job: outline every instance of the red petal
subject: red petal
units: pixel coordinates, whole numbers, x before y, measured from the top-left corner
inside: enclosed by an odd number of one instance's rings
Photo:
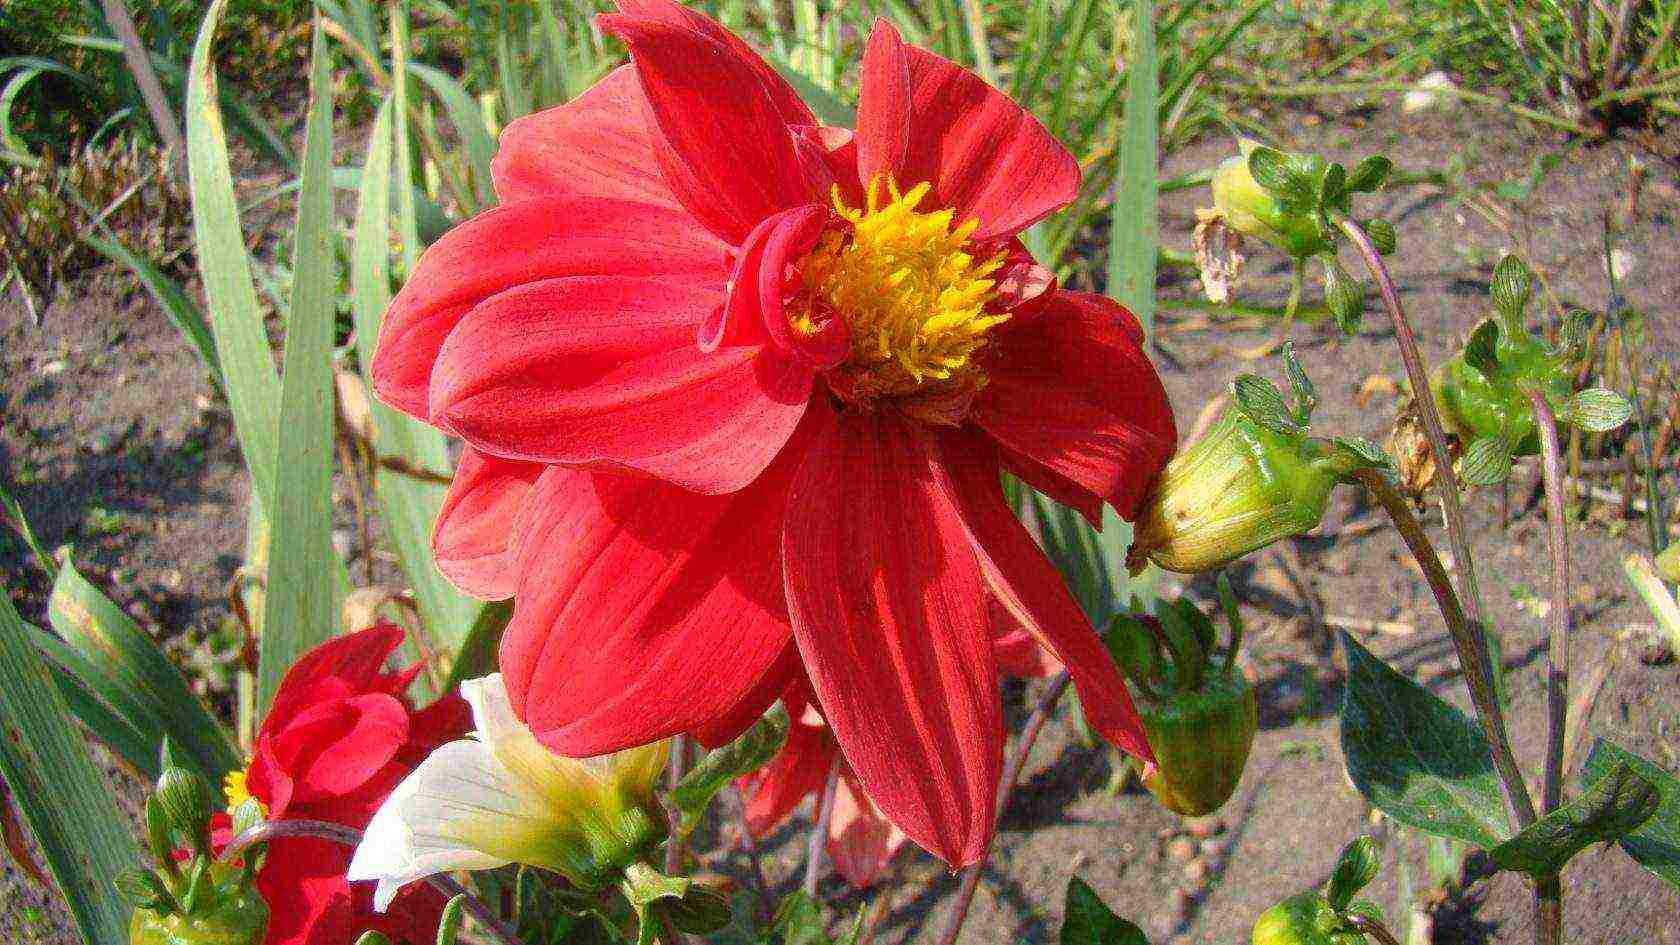
[[[329,684],[335,696],[342,697],[369,691],[380,677],[386,660],[402,643],[405,631],[390,622],[381,622],[361,631],[332,638],[314,647],[295,662],[282,677],[271,706],[260,727],[259,737],[282,730],[296,715],[322,700],[323,684]]]
[[[698,727],[690,733],[706,748],[716,748],[725,745],[739,737],[749,728],[759,721],[801,672],[797,647],[790,638],[774,662],[752,689],[724,714]]]
[[[722,299],[714,288],[648,278],[576,277],[533,283],[494,296],[463,318],[440,350],[432,379],[431,410],[433,422],[487,452],[527,461],[576,465],[598,464],[646,473],[698,492],[734,492],[754,480],[782,449],[806,410],[814,374],[749,346],[704,353],[695,342],[698,326]]]
[[[796,480],[782,541],[790,615],[812,684],[844,754],[871,798],[913,839],[957,868],[982,857],[992,834],[1003,737],[995,668],[980,572],[959,517],[939,483],[931,443],[919,429],[886,415],[846,416],[818,435]]]
[[[464,592],[488,601],[511,597],[518,584],[512,550],[517,533],[516,522],[527,495],[543,468],[540,464],[518,462],[487,455],[469,446],[464,449],[434,527],[432,543],[438,570]]]
[[[785,107],[765,76],[768,68],[749,48],[720,30],[698,28],[687,18],[670,11],[656,19],[633,15],[602,15],[598,21],[604,30],[627,43],[648,101],[648,111],[660,137],[654,148],[668,184],[690,213],[716,235],[737,246],[758,222],[781,210],[825,199],[830,181],[808,178],[822,164],[800,158]],[[639,8],[665,5],[631,4]]]
[[[1151,765],[1154,760],[1126,685],[1107,649],[1073,599],[1061,577],[1007,505],[997,475],[997,460],[989,447],[978,435],[951,432],[940,439],[950,484],[988,585],[1009,613],[1069,670],[1087,718],[1096,730],[1114,744]]]
[[[448,232],[423,254],[415,270],[386,313],[371,371],[374,388],[384,402],[426,421],[431,368],[446,337],[466,313],[492,295],[525,283],[571,275],[674,276],[701,284],[721,286],[725,279],[725,247],[696,225],[684,211],[643,203],[613,199],[571,197],[508,204],[486,211]]]
[[[890,22],[878,18],[866,49],[858,114],[859,177],[867,183],[879,172],[890,172],[903,189],[931,181],[936,206],[956,208],[958,219],[980,218],[977,240],[1013,235],[1077,197],[1081,174],[1076,160],[1033,115],[968,70],[930,52],[902,42]]]
[[[994,597],[987,602],[994,629],[994,653],[1000,672],[1016,678],[1043,678],[1061,671],[1064,667],[1056,657],[1045,649],[1031,633],[1024,629],[1003,604]]]
[[[1102,296],[1062,291],[1019,324],[1007,323],[996,334],[997,356],[988,366],[989,383],[977,399],[971,419],[1009,452],[1025,458],[1032,465],[1011,464],[1028,481],[1054,495],[1057,483],[1035,480],[1033,467],[1043,467],[1108,501],[1127,520],[1135,518],[1148,486],[1173,453],[1177,439],[1171,408],[1160,379],[1141,347],[1141,334],[1129,311]]]
[[[408,709],[396,698],[383,694],[369,694],[319,704],[298,714],[270,743],[277,766],[292,778],[294,785],[291,801],[295,804],[352,793],[390,763],[409,738]]]
[[[342,945],[354,941],[366,931],[377,930],[399,943],[434,942],[445,901],[443,895],[424,882],[404,887],[385,914],[373,911],[373,883],[350,884],[344,879],[353,850],[331,841],[308,838],[284,838],[268,843],[265,863],[257,879],[256,888],[270,908],[270,923],[262,945]]]
[[[779,213],[764,220],[749,234],[736,260],[729,285],[728,299],[703,328],[698,339],[702,351],[714,351],[720,347],[769,343],[776,352],[814,371],[829,370],[843,361],[849,351],[849,334],[841,318],[831,319],[809,338],[792,330],[786,304],[790,267],[797,265],[817,242],[833,214],[820,205],[807,205]]]
[[[848,775],[840,781],[829,829],[828,849],[837,871],[855,888],[868,888],[885,875],[893,857],[907,839],[904,833],[892,824],[868,798],[853,776]]]
[[[744,41],[717,22],[700,13],[671,0],[619,0],[616,7],[626,16],[694,30],[721,44],[753,72],[784,122],[791,126],[818,124],[809,108],[781,75],[753,51]]]
[[[571,102],[515,119],[502,131],[491,169],[495,191],[502,204],[570,195],[621,198],[676,209],[682,206],[666,184],[654,150],[655,135],[648,127],[645,98],[633,67],[626,64],[614,70]]]
[[[547,746],[564,754],[587,757],[699,728],[736,707],[770,669],[789,639],[776,536],[786,504],[790,461],[782,461],[747,489],[727,496],[704,496],[654,481],[554,467],[544,473],[530,499],[536,512],[519,554],[523,576],[514,615],[502,642],[500,664],[515,711]]]
[[[745,797],[745,820],[747,829],[754,838],[762,838],[771,832],[795,810],[806,797],[821,793],[837,752],[826,725],[811,725],[796,717],[792,722],[786,743],[770,764],[740,781]]]

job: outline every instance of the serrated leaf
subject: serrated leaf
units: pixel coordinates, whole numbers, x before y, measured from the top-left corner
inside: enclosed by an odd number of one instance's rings
[[[1499,323],[1491,319],[1486,319],[1477,325],[1466,342],[1463,357],[1466,364],[1486,376],[1491,378],[1498,368],[1497,348],[1500,331]]]
[[[1478,726],[1462,712],[1388,666],[1345,632],[1340,634],[1347,657],[1348,676],[1341,716],[1341,739],[1349,775],[1361,795],[1391,818],[1432,835],[1461,839],[1491,849],[1512,833],[1487,744]]]
[[[1307,425],[1318,403],[1316,387],[1300,365],[1295,353],[1293,341],[1284,343],[1283,358],[1286,372],[1295,402],[1294,418],[1302,427]]]
[[[1656,812],[1640,826],[1617,841],[1624,851],[1643,867],[1676,889],[1680,889],[1680,779],[1644,758],[1600,738],[1595,744],[1582,771],[1582,782],[1595,783],[1616,767],[1625,765],[1657,788],[1659,800]]]
[[[703,812],[718,792],[734,778],[749,774],[766,764],[785,744],[790,724],[789,716],[784,706],[778,704],[750,729],[730,744],[711,752],[686,774],[671,792],[668,801],[681,815],[679,829],[684,835],[697,825]]]
[[[1368,836],[1361,837],[1350,843],[1342,850],[1326,889],[1326,897],[1337,910],[1347,909],[1355,896],[1375,878],[1380,868],[1375,840]]]
[[[1523,315],[1532,292],[1532,273],[1520,258],[1514,255],[1505,255],[1496,266],[1490,288],[1490,292],[1494,306],[1503,315],[1515,319]]]
[[[1059,939],[1060,945],[1148,945],[1146,936],[1135,924],[1117,916],[1079,876],[1070,877],[1066,892],[1063,923]]]
[[[1543,877],[1557,875],[1574,855],[1594,843],[1618,840],[1648,821],[1657,811],[1661,801],[1657,786],[1637,773],[1629,763],[1622,761],[1614,764],[1594,780],[1580,797],[1528,826],[1517,835],[1489,851],[1490,857],[1504,869]]]
[[[1325,303],[1342,331],[1350,335],[1356,332],[1361,324],[1364,308],[1364,286],[1345,271],[1332,255],[1324,258],[1325,276]]]
[[[1393,462],[1381,445],[1359,437],[1336,437],[1333,443],[1363,467],[1371,467],[1383,469],[1393,469]]]
[[[1253,149],[1248,156],[1247,163],[1250,174],[1260,186],[1288,204],[1299,206],[1311,206],[1315,196],[1311,179],[1300,170],[1287,154],[1274,148],[1261,146]]]
[[[1373,192],[1381,187],[1393,169],[1393,162],[1383,155],[1371,155],[1360,161],[1348,175],[1343,189],[1348,192]]]
[[[1567,412],[1567,418],[1570,423],[1586,432],[1606,432],[1617,429],[1628,422],[1632,415],[1632,406],[1629,401],[1617,392],[1603,388],[1589,388],[1576,393],[1571,399]]]
[[[1301,429],[1290,412],[1281,392],[1270,380],[1257,375],[1244,373],[1238,376],[1231,386],[1232,396],[1239,410],[1254,422],[1283,435],[1294,436],[1301,433]]]
[[[1397,248],[1397,236],[1393,224],[1382,218],[1372,218],[1362,222],[1360,226],[1365,232],[1380,255],[1385,256],[1393,255]]]
[[[1512,453],[1510,441],[1502,435],[1476,438],[1466,449],[1460,460],[1460,475],[1467,483],[1478,485],[1494,485],[1506,480],[1512,470]]]

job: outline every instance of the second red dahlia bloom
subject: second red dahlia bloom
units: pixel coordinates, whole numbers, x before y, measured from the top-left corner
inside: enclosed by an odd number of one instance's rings
[[[469,593],[517,601],[500,660],[514,708],[552,749],[589,756],[685,731],[722,739],[750,723],[803,669],[858,783],[907,835],[956,866],[978,860],[991,837],[1003,734],[987,600],[996,600],[1072,672],[1087,716],[1107,738],[1145,760],[1151,756],[1120,675],[1054,569],[1004,503],[998,476],[1004,469],[1095,519],[1106,501],[1129,519],[1175,444],[1173,417],[1132,315],[1102,296],[1061,291],[1017,235],[1077,195],[1078,164],[1033,116],[959,66],[906,43],[882,20],[867,41],[856,131],[822,126],[786,82],[722,26],[667,0],[623,0],[600,24],[630,47],[632,60],[573,102],[511,123],[492,168],[501,205],[461,225],[428,250],[387,314],[371,374],[382,399],[468,442],[434,537],[440,568]]]

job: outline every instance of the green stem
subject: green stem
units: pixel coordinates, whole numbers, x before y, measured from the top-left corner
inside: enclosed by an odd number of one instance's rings
[[[1527,390],[1540,440],[1542,476],[1545,485],[1549,523],[1548,538],[1552,561],[1552,592],[1547,681],[1547,742],[1542,784],[1541,811],[1548,814],[1561,804],[1563,764],[1568,695],[1569,643],[1571,620],[1568,590],[1569,574],[1562,458],[1557,433],[1557,421],[1543,392]],[[1536,942],[1540,945],[1556,945],[1562,941],[1562,888],[1558,875],[1536,879]]]

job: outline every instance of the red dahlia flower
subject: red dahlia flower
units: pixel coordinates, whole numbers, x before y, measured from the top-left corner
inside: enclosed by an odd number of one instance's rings
[[[432,750],[471,729],[471,710],[453,693],[416,712],[403,695],[421,667],[390,674],[381,668],[403,640],[403,630],[386,622],[366,630],[332,639],[308,652],[285,674],[256,738],[250,767],[229,777],[227,791],[231,809],[254,796],[273,820],[302,819],[327,821],[363,830],[387,795]],[[380,930],[397,942],[418,945],[433,942],[445,899],[423,884],[403,893],[396,907],[383,914],[373,911],[371,885],[351,886],[344,877],[353,851],[333,842],[305,837],[272,840],[256,886],[272,911],[265,945],[346,945],[368,929]]]
[[[1072,200],[1080,183],[1077,162],[1032,116],[975,76],[876,25],[865,52],[857,131],[822,126],[783,79],[720,25],[667,0],[624,0],[600,25],[629,45],[632,60],[573,102],[511,123],[491,169],[501,205],[461,225],[428,250],[386,316],[371,373],[384,400],[468,442],[434,537],[440,568],[469,593],[517,601],[500,660],[513,707],[551,749],[583,757],[698,729],[718,739],[751,722],[803,668],[859,784],[907,835],[956,866],[977,860],[991,836],[1003,736],[986,601],[991,594],[1073,672],[1087,716],[1108,739],[1146,760],[1151,757],[1120,675],[1053,568],[1006,506],[998,479],[1003,468],[1095,519],[1105,501],[1129,519],[1176,441],[1169,405],[1131,314],[1102,296],[1061,291],[1017,239],[1022,229]]]

